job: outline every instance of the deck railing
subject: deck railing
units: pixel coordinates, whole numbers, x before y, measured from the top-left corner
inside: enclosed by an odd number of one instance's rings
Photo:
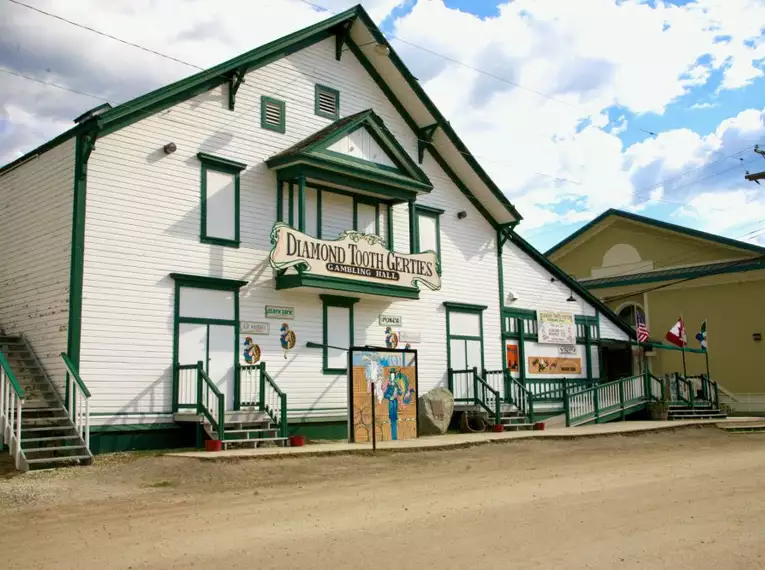
[[[642,374],[606,383],[572,393],[567,390],[564,400],[564,411],[566,419],[566,426],[573,426],[591,422],[619,412],[624,417],[629,409],[650,399],[646,392],[647,388],[646,377]]]
[[[259,400],[258,404],[259,409],[268,413],[274,423],[278,425],[280,437],[287,437],[287,395],[281,390],[273,379],[266,370],[266,362],[261,362],[258,366],[260,367]]]
[[[261,368],[261,364],[247,364],[243,365],[239,365],[239,380],[240,384],[239,393],[239,407],[257,407],[260,400]]]
[[[89,402],[91,394],[80,376],[78,369],[70,359],[67,354],[62,352],[61,356],[69,375],[66,387],[67,393],[66,401],[68,406],[68,414],[78,433],[84,442],[88,450],[90,450],[90,425]]]
[[[187,365],[176,365],[177,391],[176,397],[173,403],[173,413],[186,409],[196,411],[198,407],[198,385],[199,377],[197,364],[189,364]]]
[[[447,373],[448,389],[453,395],[456,402],[471,402],[474,398],[474,386],[473,377],[474,369],[453,369],[449,368]]]
[[[495,424],[499,424],[501,415],[501,393],[484,380],[478,373],[478,368],[473,368],[473,385],[474,403],[482,408],[492,416]]]
[[[21,449],[21,435],[22,413],[25,395],[4,355],[0,351],[0,449],[4,448],[2,444],[8,445],[9,454],[13,457],[16,469],[22,470],[23,455]]]

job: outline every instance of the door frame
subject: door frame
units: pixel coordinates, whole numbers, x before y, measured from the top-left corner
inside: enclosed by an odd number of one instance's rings
[[[489,307],[481,305],[469,304],[448,301],[443,303],[446,314],[446,330],[447,372],[447,381],[448,379],[448,371],[451,367],[451,340],[476,340],[480,341],[481,357],[481,365],[478,372],[482,374],[485,367],[485,348],[484,339],[483,312]],[[480,336],[478,337],[467,335],[451,335],[450,313],[464,313],[478,315],[479,319],[479,328]]]
[[[178,367],[179,335],[180,323],[208,325],[208,338],[209,336],[209,325],[217,325],[232,326],[234,330],[233,347],[234,384],[233,405],[233,410],[240,410],[240,376],[238,362],[240,320],[239,313],[239,290],[248,283],[243,281],[175,273],[171,273],[170,277],[174,280],[173,348],[172,361],[172,375],[173,379],[172,392],[172,404],[173,414],[178,412],[179,371]],[[229,291],[233,293],[234,307],[234,320],[189,317],[180,317],[180,291],[181,287],[223,291]],[[207,351],[209,356],[209,345]]]

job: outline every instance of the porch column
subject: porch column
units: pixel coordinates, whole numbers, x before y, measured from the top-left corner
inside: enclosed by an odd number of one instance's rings
[[[591,340],[590,325],[588,322],[585,326],[585,328],[586,366],[586,377],[588,382],[592,380],[592,359]]]
[[[521,384],[525,386],[526,373],[525,352],[525,319],[521,318],[516,318],[519,335],[518,345],[519,347],[519,376]]]
[[[306,182],[305,176],[301,175],[298,179],[298,230],[301,232],[305,232],[306,220],[306,194],[305,190]]]

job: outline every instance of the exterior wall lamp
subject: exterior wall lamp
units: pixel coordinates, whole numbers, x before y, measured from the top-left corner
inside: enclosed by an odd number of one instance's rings
[[[464,211],[459,211],[457,214],[457,218],[460,219],[465,219],[467,216],[467,212],[463,210]]]
[[[170,142],[163,147],[163,151],[167,154],[171,154],[175,152],[177,149],[176,143]]]

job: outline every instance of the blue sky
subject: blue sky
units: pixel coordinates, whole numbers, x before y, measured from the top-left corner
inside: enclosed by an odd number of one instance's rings
[[[765,170],[765,160],[751,151],[755,143],[765,144],[765,73],[765,0],[703,0],[662,2],[655,0],[363,0],[363,4],[387,34],[395,48],[491,176],[525,217],[518,231],[543,251],[609,207],[621,208],[714,233],[765,243],[765,188],[743,180],[745,170]],[[204,0],[130,0],[63,2],[52,0],[26,0],[30,5],[193,64],[186,66],[100,36],[9,2],[0,3],[0,133],[0,162],[5,163],[70,127],[72,118],[106,100],[119,103],[224,60],[354,5],[354,0],[231,0],[225,5]]]

